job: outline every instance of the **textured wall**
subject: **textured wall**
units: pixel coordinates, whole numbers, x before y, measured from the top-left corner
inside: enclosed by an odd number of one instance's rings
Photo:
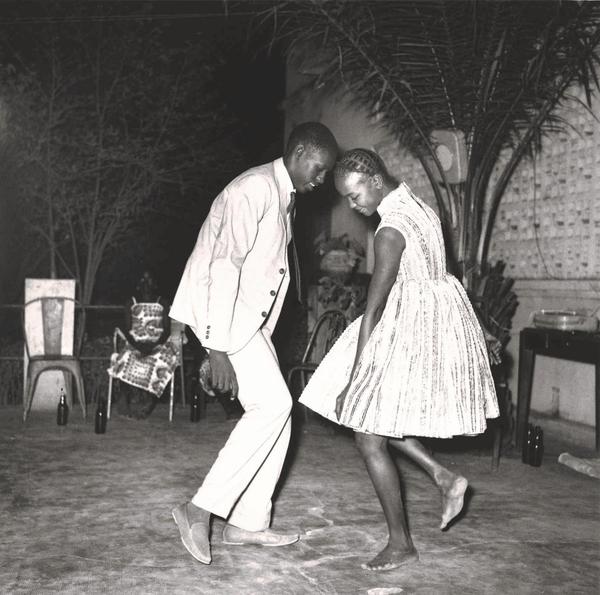
[[[405,181],[414,193],[428,203],[431,207],[436,208],[434,194],[428,179],[419,161],[409,154],[395,142],[389,139],[387,139],[373,147],[384,160],[390,172],[400,181]]]
[[[600,123],[582,106],[572,101],[560,114],[572,127],[568,131],[544,140],[543,150],[534,164],[530,160],[522,162],[511,181],[500,206],[493,233],[490,255],[492,261],[502,259],[506,261],[508,274],[518,279],[587,279],[600,278],[600,213],[597,208],[600,203]],[[596,112],[599,104],[596,97],[592,107]]]
[[[593,115],[577,102],[572,102],[559,113],[572,126],[566,132],[544,139],[543,150],[534,163],[530,160],[523,160],[511,179],[501,203],[495,222],[490,251],[490,262],[501,259],[507,262],[507,274],[517,279],[589,279],[600,278],[600,173],[600,124]],[[396,177],[405,180],[415,193],[434,206],[433,193],[421,165],[391,141],[385,141],[375,146]],[[596,98],[592,107],[596,112],[600,101]],[[574,93],[582,99],[582,93]]]
[[[530,160],[522,162],[509,184],[496,218],[490,251],[490,260],[502,259],[507,262],[507,273],[517,279],[515,290],[519,299],[519,306],[513,320],[513,338],[508,346],[509,355],[517,362],[520,330],[528,325],[532,312],[541,309],[581,309],[594,312],[600,305],[600,202],[600,123],[582,106],[573,101],[559,113],[573,128],[545,140],[543,150],[534,163]],[[536,363],[531,405],[533,409],[581,423],[593,424],[594,406],[594,375],[592,366],[558,359],[540,357]],[[511,379],[513,394],[516,401],[517,368],[516,364]],[[592,105],[594,113],[598,112],[599,102],[596,97]]]

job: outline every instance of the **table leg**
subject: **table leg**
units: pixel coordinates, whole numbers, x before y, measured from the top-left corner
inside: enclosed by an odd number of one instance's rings
[[[521,448],[525,431],[527,424],[529,415],[535,360],[535,350],[528,349],[521,338],[519,353],[518,384],[518,393],[516,433],[515,440],[517,449]]]
[[[596,384],[595,388],[596,398],[596,452],[600,452],[600,362],[597,359],[595,369],[596,367]]]

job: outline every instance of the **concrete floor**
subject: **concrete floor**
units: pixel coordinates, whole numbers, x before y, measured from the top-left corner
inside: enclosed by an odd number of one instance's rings
[[[83,424],[76,407],[66,428],[56,426],[53,415],[34,411],[24,427],[17,409],[0,409],[0,593],[141,593],[282,594],[327,593],[380,595],[402,593],[435,594],[561,594],[598,593],[600,570],[599,482],[556,463],[556,456],[563,450],[585,455],[573,445],[558,444],[546,435],[547,453],[541,469],[523,465],[516,455],[503,457],[499,472],[490,472],[490,453],[452,448],[438,454],[441,461],[469,477],[472,489],[465,515],[447,533],[437,530],[440,512],[439,495],[427,476],[409,462],[401,461],[413,538],[422,558],[418,563],[385,574],[363,571],[359,564],[377,553],[386,538],[383,517],[365,470],[349,437],[331,433],[318,423],[306,424],[298,434],[287,473],[275,506],[274,527],[302,532],[301,542],[288,548],[228,547],[221,543],[222,520],[213,524],[213,564],[206,567],[194,561],[182,547],[169,509],[192,496],[232,427],[217,404],[209,405],[207,419],[191,425],[187,410],[177,409],[174,423],[168,424],[166,408],[159,406],[148,421],[113,418],[105,435],[94,435],[92,423]]]

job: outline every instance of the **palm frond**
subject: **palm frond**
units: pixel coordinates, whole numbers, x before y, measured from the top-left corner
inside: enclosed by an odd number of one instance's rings
[[[461,248],[463,260],[485,259],[496,208],[511,174],[522,157],[540,149],[546,138],[568,125],[555,115],[572,85],[582,85],[588,107],[599,86],[597,71],[600,36],[600,2],[513,0],[439,0],[403,1],[300,0],[277,2],[271,13],[278,18],[277,35],[288,43],[291,52],[306,71],[318,71],[314,81],[324,93],[344,94],[350,102],[372,115],[424,164],[427,175],[434,180],[424,158],[428,155],[439,168],[429,137],[434,129],[457,128],[463,131],[467,140],[468,170],[463,192],[465,209],[459,221],[450,221],[452,227],[468,228],[465,236],[471,244]],[[482,203],[501,152],[508,150],[512,154],[494,190],[490,215],[484,223],[481,219]],[[451,217],[438,184],[432,184],[443,219]],[[447,199],[455,192],[445,183]]]

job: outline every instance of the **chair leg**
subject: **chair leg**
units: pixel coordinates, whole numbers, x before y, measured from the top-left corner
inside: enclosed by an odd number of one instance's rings
[[[493,449],[491,467],[492,471],[497,471],[499,467],[500,452],[502,439],[502,429],[499,425],[495,425],[493,429]]]
[[[110,419],[111,415],[112,394],[113,384],[113,379],[112,375],[109,374],[108,390],[107,401],[107,419]]]
[[[28,405],[28,394],[30,382],[30,380],[28,376],[25,380],[24,384],[23,395],[23,422],[25,422],[27,417]]]
[[[184,367],[183,358],[182,358],[180,366],[181,389],[181,394],[182,404],[185,408],[186,404],[185,384],[185,380]]]
[[[71,411],[73,407],[73,376],[75,376],[75,380],[78,390],[77,379],[75,373],[71,370],[63,370],[62,373],[64,386],[66,397],[67,405]]]
[[[174,395],[174,379],[175,381],[174,374],[171,378],[170,391],[169,412],[169,422],[171,422],[173,418]]]
[[[80,368],[74,375],[77,387],[77,391],[78,397],[82,411],[83,420],[86,420],[87,413],[87,409],[85,393],[83,379]]]
[[[30,364],[28,369],[27,386],[26,395],[24,403],[23,422],[25,422],[30,411],[31,406],[33,398],[38,381],[39,375],[39,371],[35,370],[33,365]]]
[[[23,381],[23,389],[22,400],[24,405],[25,405],[27,397],[28,384],[29,380],[29,367],[27,358],[24,358]]]
[[[301,383],[301,395],[304,390],[306,386],[306,374],[304,370],[300,371]],[[309,412],[308,407],[302,405],[303,411],[304,422],[307,423],[309,422]]]
[[[496,384],[496,389],[500,416],[491,422],[491,429],[493,433],[493,443],[491,467],[492,471],[498,471],[503,439],[503,436],[506,431],[506,426],[510,429],[510,425],[507,420],[510,408],[511,392],[507,384],[505,379],[501,379]]]
[[[31,390],[32,380],[28,370],[28,375],[25,384],[23,398],[23,422],[26,421],[31,404],[33,392]]]
[[[293,368],[289,370],[287,377],[287,383],[288,389],[292,394],[293,388],[293,382],[294,376],[296,372],[300,375],[300,393],[302,393],[306,385],[305,371],[301,369],[297,368]],[[299,407],[303,418],[303,422],[308,422],[309,418],[308,409],[307,407],[299,403],[295,400],[296,407]]]

